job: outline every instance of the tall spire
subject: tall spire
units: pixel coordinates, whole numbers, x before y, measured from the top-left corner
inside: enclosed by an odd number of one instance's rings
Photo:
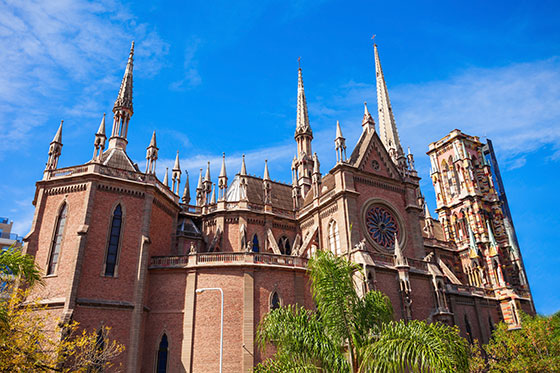
[[[169,186],[168,179],[168,169],[166,166],[165,176],[164,174],[163,184],[167,187]]]
[[[179,158],[179,151],[177,151],[176,158],[174,166],[172,170],[172,190],[175,194],[179,195],[180,183],[181,172]]]
[[[394,153],[393,156],[394,161],[402,162],[406,162],[404,159],[404,153],[400,143],[398,132],[391,105],[385,80],[379,58],[377,46],[378,45],[374,44],[377,94],[379,118],[380,136],[382,141],[389,153]]]
[[[298,69],[298,82],[297,105],[296,135],[301,134],[308,134],[312,136],[312,132],[309,121],[308,112],[302,76],[302,70],[300,66]]]
[[[113,108],[114,118],[112,132],[109,142],[109,148],[120,148],[124,150],[126,149],[128,128],[130,119],[133,114],[133,106],[132,102],[133,96],[133,68],[134,42],[133,40],[131,47],[126,67],[117,98]]]
[[[62,134],[63,124],[63,120],[61,120],[61,122],[55,135],[51,143],[57,143],[62,145]]]
[[[304,197],[311,188],[311,177],[313,168],[312,149],[311,143],[313,138],[313,134],[310,126],[302,76],[302,70],[300,66],[298,69],[298,82],[297,105],[296,129],[294,137],[297,144],[297,166],[298,184],[301,197]]]

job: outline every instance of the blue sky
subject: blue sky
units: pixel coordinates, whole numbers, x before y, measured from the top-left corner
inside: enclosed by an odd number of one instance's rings
[[[435,207],[433,191],[428,175],[429,162],[425,154],[428,145],[456,127],[470,134],[493,139],[538,311],[547,314],[560,310],[559,204],[560,128],[560,6],[557,2],[477,1],[462,2],[312,1],[132,1],[128,2],[71,0],[27,1],[7,0],[0,4],[0,156],[0,169],[4,180],[0,186],[0,216],[10,216],[19,234],[28,232],[33,213],[34,183],[41,178],[49,144],[61,119],[65,119],[61,167],[84,163],[92,157],[94,133],[104,112],[110,113],[122,77],[131,40],[136,40],[134,83],[134,115],[130,124],[128,154],[142,166],[152,130],[157,129],[160,161],[157,166],[160,177],[179,149],[182,167],[189,170],[194,185],[200,168],[210,159],[214,178],[218,174],[221,153],[226,152],[229,175],[239,170],[241,154],[246,153],[249,172],[262,176],[264,159],[268,159],[272,178],[289,182],[291,161],[296,147],[293,139],[297,82],[297,58],[301,56],[311,124],[315,134],[314,147],[325,173],[335,162],[333,139],[338,119],[351,149],[359,136],[364,100],[375,108],[375,82],[371,34],[376,38],[403,146],[412,148],[431,210]]]

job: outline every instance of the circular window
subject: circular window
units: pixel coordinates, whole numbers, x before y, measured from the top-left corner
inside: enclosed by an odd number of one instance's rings
[[[367,209],[365,216],[365,224],[370,238],[377,244],[385,249],[390,249],[394,246],[395,237],[400,238],[400,232],[399,225],[394,215],[385,207],[378,205],[373,205]]]

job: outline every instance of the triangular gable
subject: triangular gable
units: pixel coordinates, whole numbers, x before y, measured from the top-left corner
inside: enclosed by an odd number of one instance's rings
[[[356,167],[365,172],[376,174],[391,178],[398,180],[402,179],[400,174],[390,157],[387,151],[381,141],[378,135],[375,131],[370,131],[366,133],[364,132],[361,136],[353,151],[349,161],[350,165]]]

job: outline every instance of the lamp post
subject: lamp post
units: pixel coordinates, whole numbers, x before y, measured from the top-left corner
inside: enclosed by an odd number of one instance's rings
[[[222,373],[222,368],[223,346],[223,328],[224,306],[224,299],[223,290],[220,288],[198,288],[200,289],[196,289],[196,293],[202,293],[206,291],[219,291],[221,295],[221,319],[220,340],[220,353],[219,368],[219,372]]]

